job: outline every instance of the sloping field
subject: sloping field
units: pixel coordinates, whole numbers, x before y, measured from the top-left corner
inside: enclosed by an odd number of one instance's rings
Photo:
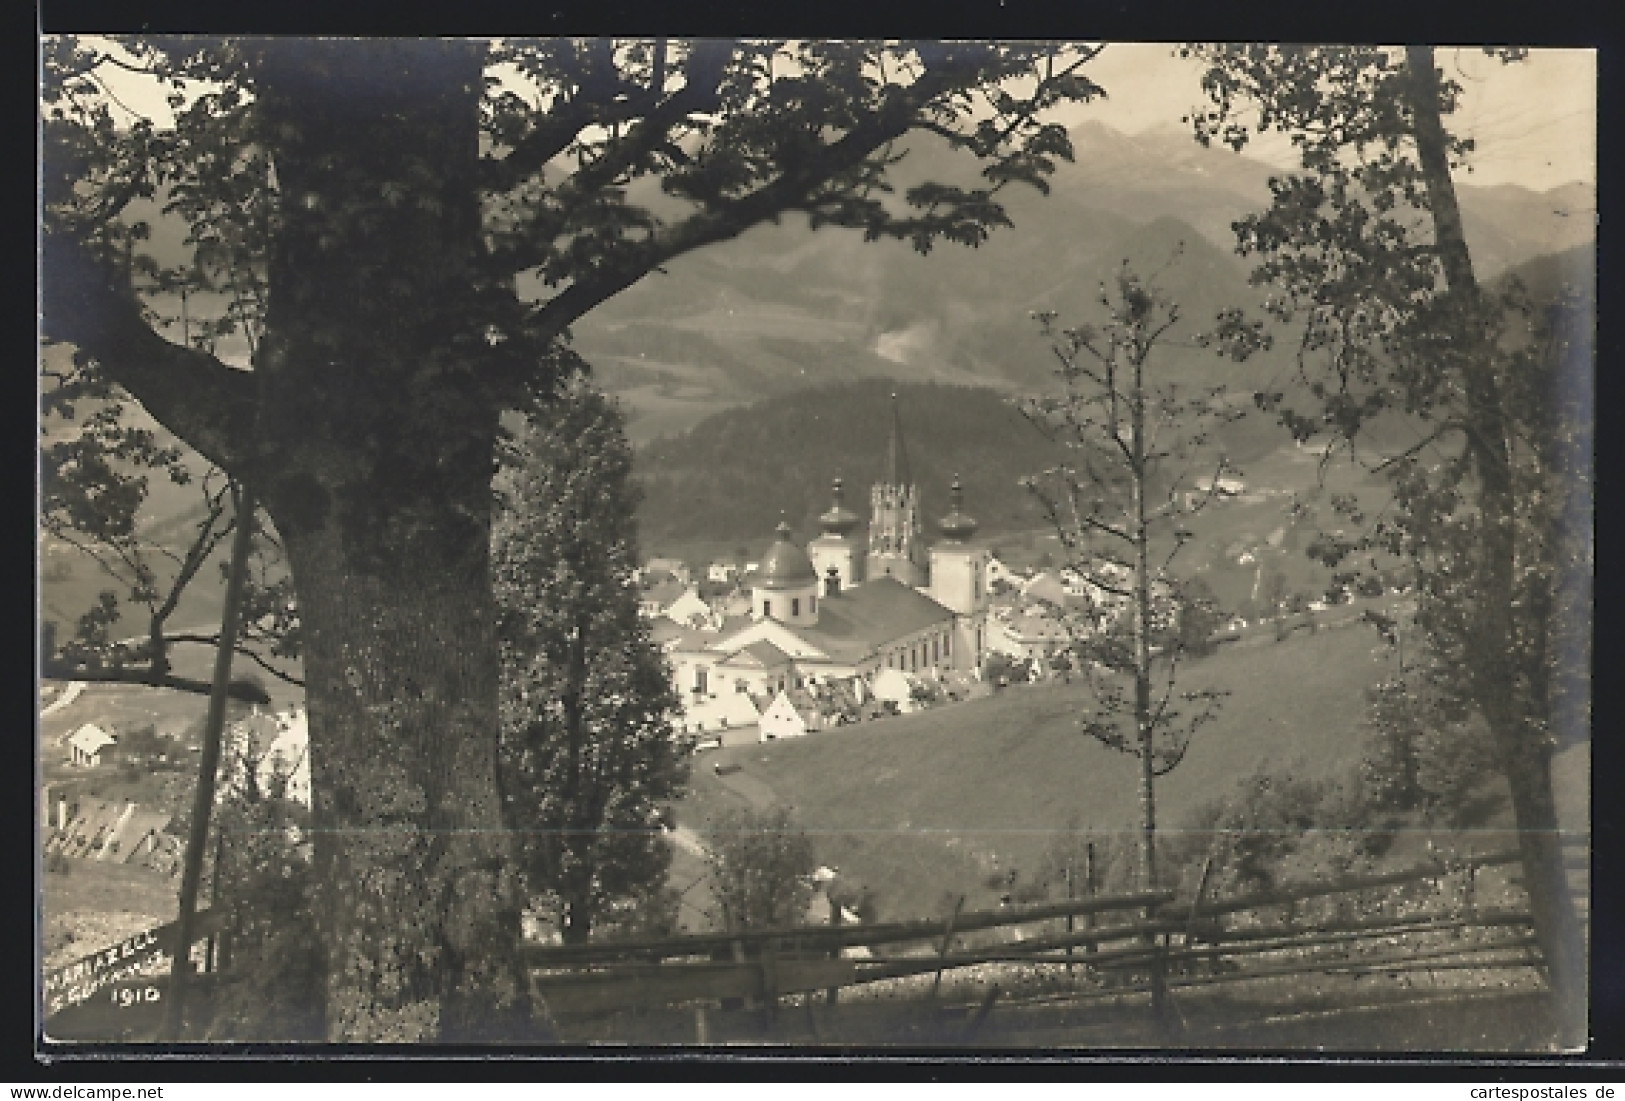
[[[1014,866],[1035,873],[1044,850],[1070,820],[1084,830],[1127,830],[1138,820],[1137,761],[1078,732],[1074,719],[1091,699],[1081,686],[1044,685],[1008,689],[983,700],[764,745],[746,745],[708,753],[693,774],[692,794],[678,808],[679,821],[698,828],[722,808],[763,800],[764,783],[814,836],[821,861],[839,868],[844,880],[870,888],[885,919],[939,915],[954,894],[965,893],[968,908],[996,905],[999,891],[986,885],[991,873]],[[1159,826],[1176,828],[1199,803],[1228,794],[1237,780],[1263,767],[1300,776],[1325,776],[1355,763],[1364,744],[1362,690],[1392,668],[1371,631],[1352,625],[1275,643],[1272,638],[1230,646],[1189,668],[1183,687],[1221,687],[1233,692],[1220,718],[1202,730],[1184,763],[1158,783]],[[740,763],[740,773],[718,778],[711,763]]]

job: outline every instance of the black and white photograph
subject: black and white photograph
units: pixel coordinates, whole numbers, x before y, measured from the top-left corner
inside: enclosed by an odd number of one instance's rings
[[[329,37],[41,33],[39,51],[35,1057],[174,1047],[720,1053],[1266,1052],[1523,1057],[1586,1052],[1589,1014],[1598,50],[1573,46],[921,39]]]

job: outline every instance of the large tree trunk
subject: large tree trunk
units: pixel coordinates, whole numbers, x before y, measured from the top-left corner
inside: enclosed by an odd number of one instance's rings
[[[278,203],[270,257],[271,300],[254,376],[260,396],[254,462],[265,502],[287,547],[304,635],[322,950],[326,951],[328,1036],[335,1041],[515,1042],[537,1038],[519,946],[522,897],[498,788],[498,665],[489,559],[491,488],[498,403],[485,382],[492,371],[485,331],[489,293],[479,280],[480,214],[476,176],[481,55],[471,44],[434,42],[322,43],[263,44],[258,85],[264,122],[275,136]]]
[[[443,529],[465,526],[451,506],[438,515],[429,507],[408,521],[423,528],[386,562],[358,562],[346,544],[342,513],[320,528],[287,534],[306,644],[317,867],[322,894],[318,923],[327,957],[329,1038],[347,1041],[428,1040],[497,1041],[529,1039],[527,979],[517,955],[521,895],[502,820],[497,777],[496,666],[489,585],[479,533],[442,540]]]
[[[1585,1043],[1585,953],[1583,936],[1567,883],[1550,776],[1549,747],[1525,720],[1515,695],[1516,676],[1512,664],[1514,572],[1516,565],[1516,509],[1501,387],[1492,362],[1479,291],[1450,174],[1439,104],[1439,88],[1432,47],[1420,46],[1407,49],[1418,150],[1448,288],[1462,322],[1460,360],[1467,398],[1467,443],[1479,482],[1480,533],[1477,569],[1480,594],[1474,605],[1467,646],[1473,694],[1495,738],[1500,765],[1510,784],[1522,858],[1524,881],[1566,1044]]]

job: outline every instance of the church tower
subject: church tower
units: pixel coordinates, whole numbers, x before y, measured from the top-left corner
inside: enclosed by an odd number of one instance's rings
[[[984,628],[988,603],[985,576],[989,554],[987,548],[970,544],[978,528],[977,522],[962,511],[963,489],[956,473],[951,489],[951,511],[937,522],[943,540],[932,546],[930,553],[930,596],[955,613],[953,664],[956,669],[968,670],[979,667],[985,642]]]
[[[918,491],[912,482],[902,438],[896,395],[892,394],[892,423],[885,480],[873,486],[871,496],[872,507],[865,577],[870,580],[890,575],[908,586],[917,587],[925,584],[927,568],[918,513]]]
[[[832,487],[832,508],[818,518],[823,533],[809,544],[808,552],[822,587],[821,595],[832,596],[861,582],[862,561],[858,548],[851,535],[862,519],[843,505],[843,479],[835,478]]]

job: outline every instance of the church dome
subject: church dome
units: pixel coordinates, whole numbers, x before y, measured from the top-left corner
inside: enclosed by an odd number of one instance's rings
[[[757,576],[756,584],[765,588],[793,588],[817,583],[817,576],[812,563],[806,552],[791,541],[791,530],[786,522],[781,522],[776,530],[777,539],[762,559]]]
[[[860,516],[843,506],[843,479],[835,478],[832,485],[833,503],[831,509],[819,517],[819,523],[825,535],[837,537],[844,537],[851,533],[860,522]]]
[[[951,512],[938,521],[938,529],[944,537],[953,542],[964,542],[973,537],[978,529],[978,522],[962,512],[962,487],[957,473],[951,487]]]

